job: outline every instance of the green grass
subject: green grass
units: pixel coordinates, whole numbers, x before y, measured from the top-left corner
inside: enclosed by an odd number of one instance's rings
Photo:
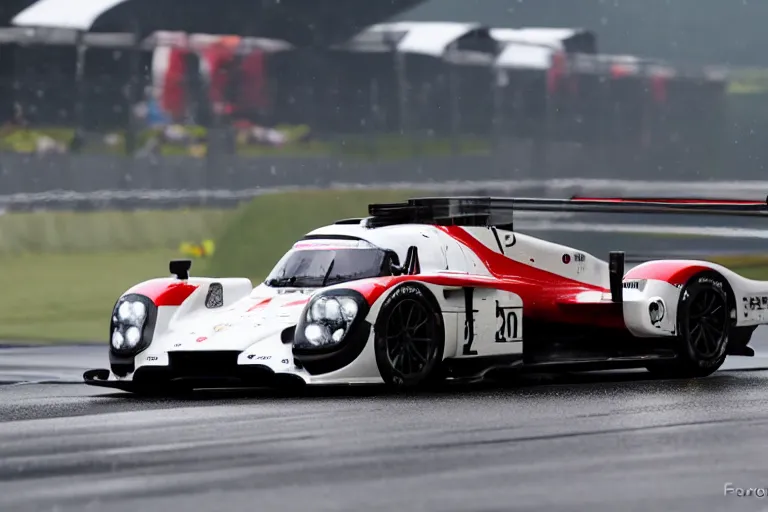
[[[210,261],[208,269],[211,274],[219,277],[242,276],[257,280],[263,279],[283,254],[300,238],[309,231],[340,219],[367,215],[368,204],[374,202],[392,202],[401,201],[419,193],[412,191],[309,191],[261,196],[256,198],[238,212],[217,241],[216,253]]]
[[[318,157],[337,155],[363,159],[394,159],[411,157],[415,155],[442,156],[490,151],[491,145],[488,138],[463,135],[455,139],[417,134],[378,134],[364,135],[352,134],[335,136],[331,139],[305,138],[312,130],[306,126],[279,126],[275,128],[287,136],[288,142],[278,147],[274,147],[247,141],[245,132],[235,130],[235,150],[238,155],[254,158],[271,156]],[[39,126],[30,128],[9,127],[0,129],[0,151],[30,153],[35,151],[37,140],[41,137],[47,137],[66,147],[73,141],[74,128],[62,126]],[[190,141],[184,142],[160,142],[159,150],[162,155],[192,155],[203,158],[207,150],[207,128],[199,126],[187,126],[186,131]],[[81,151],[88,154],[126,154],[125,131],[118,130],[111,133],[90,134]],[[144,147],[149,140],[158,136],[159,131],[155,129],[144,129],[137,134],[138,148]],[[108,134],[112,140],[108,145],[105,138]]]
[[[744,267],[736,267],[731,269],[745,277],[752,279],[761,280],[768,280],[768,266],[746,266]]]
[[[210,260],[194,260],[192,275],[241,276],[257,281],[263,278],[291,245],[310,230],[339,219],[366,215],[368,203],[399,201],[429,192],[403,191],[354,191],[299,192],[261,196],[238,209],[230,211],[194,210],[179,212],[125,212],[8,214],[0,217],[0,288],[6,293],[0,294],[0,339],[47,341],[67,340],[105,342],[109,314],[116,298],[133,284],[150,278],[168,275],[168,260],[180,257],[178,246],[181,241],[199,241],[210,236],[217,240],[216,252]],[[717,261],[747,277],[768,280],[768,255],[712,257]]]
[[[73,253],[159,249],[176,249],[183,242],[200,243],[203,239],[216,237],[231,217],[235,214],[235,210],[191,209],[189,210],[114,212],[86,212],[80,213],[62,212],[16,213],[0,215],[0,256],[25,253]]]
[[[735,270],[742,268],[768,268],[768,254],[748,254],[740,255],[722,255],[714,256],[710,259],[722,265]]]
[[[730,78],[728,86],[728,93],[732,95],[761,94],[768,92],[768,69],[758,68],[751,68],[737,71]]]
[[[749,254],[745,255],[734,255],[712,256],[711,260],[733,270],[743,276],[751,279],[764,280],[768,280],[768,254]]]
[[[5,290],[0,296],[0,339],[69,340],[103,340],[110,311],[117,297],[133,284],[152,277],[168,275],[168,260],[183,257],[178,248],[182,242],[199,243],[208,238],[215,238],[229,219],[236,214],[235,210],[201,210],[72,213],[66,212],[17,213],[0,215],[0,289]],[[194,272],[204,272],[201,260],[195,260]]]
[[[229,212],[203,211],[174,212],[17,214],[0,216],[0,287],[7,292],[0,295],[0,339],[40,341],[105,341],[109,315],[116,298],[133,284],[150,278],[168,275],[168,260],[180,257],[177,243],[219,233],[215,255],[211,260],[195,259],[192,270],[192,275],[240,276],[261,280],[291,245],[308,231],[341,218],[366,215],[368,203],[397,201],[412,196],[413,192],[319,191],[260,196],[240,209]]]
[[[0,339],[36,343],[63,341],[106,342],[109,315],[116,298],[129,287],[144,280],[168,275],[168,261],[179,256],[174,250],[157,249],[149,251],[135,252],[29,255],[22,257],[0,257],[0,287],[7,292],[0,295]],[[266,250],[258,252],[251,261],[256,262],[253,266],[246,262],[248,269],[244,271],[223,272],[230,275],[243,275],[254,278],[263,277],[285,249],[265,247]],[[768,280],[768,257],[764,257],[767,263],[757,263],[751,255],[740,262],[733,259],[728,260],[730,268],[749,278]],[[220,274],[208,268],[210,261],[194,260],[192,275]],[[281,241],[287,248],[295,237],[286,234]]]
[[[111,310],[118,296],[134,284],[147,279],[169,275],[168,261],[179,256],[174,250],[155,249],[150,251],[134,252],[26,255],[22,257],[0,256],[0,289],[5,290],[0,296],[0,340],[45,340],[106,341]],[[195,266],[200,271],[198,261]]]

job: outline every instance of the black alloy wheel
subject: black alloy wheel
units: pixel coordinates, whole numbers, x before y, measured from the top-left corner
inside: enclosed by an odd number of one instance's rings
[[[440,315],[420,288],[413,286],[404,286],[394,292],[382,308],[377,323],[375,349],[378,368],[385,382],[397,388],[410,388],[417,387],[433,380],[442,359],[443,349],[443,333]]]
[[[691,299],[688,314],[686,330],[689,337],[691,350],[695,353],[696,358],[700,360],[710,360],[717,357],[722,350],[723,345],[727,342],[729,318],[726,297],[712,289],[702,289]]]
[[[437,345],[435,341],[435,328],[429,317],[429,313],[423,305],[413,300],[405,300],[396,305],[390,316],[385,333],[388,360],[392,367],[402,375],[406,377],[416,375],[424,369],[428,361],[432,359],[437,349]]]
[[[708,376],[716,371],[725,361],[735,316],[733,301],[729,294],[729,288],[726,280],[716,272],[703,272],[690,279],[682,289],[678,304],[677,319],[677,355],[675,360],[656,364],[648,367],[650,371],[666,378],[691,378]]]

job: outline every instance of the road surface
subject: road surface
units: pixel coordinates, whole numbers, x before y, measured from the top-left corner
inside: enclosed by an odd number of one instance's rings
[[[744,488],[768,487],[768,370],[768,357],[734,358],[716,375],[695,381],[650,380],[645,372],[614,372],[573,376],[532,376],[502,383],[447,387],[439,392],[398,396],[373,388],[334,388],[291,395],[272,392],[203,392],[184,399],[145,399],[76,383],[85,367],[105,366],[106,348],[82,346],[0,349],[0,380],[21,382],[0,386],[0,511],[19,512],[239,511],[244,510],[497,512],[515,510],[542,511],[763,510],[761,498],[724,496],[725,483]],[[761,330],[756,348],[768,356],[768,332]]]

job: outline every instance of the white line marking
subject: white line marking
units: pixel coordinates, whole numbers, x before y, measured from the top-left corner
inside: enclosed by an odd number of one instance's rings
[[[53,190],[37,193],[20,193],[0,196],[0,204],[44,203],[50,201],[105,201],[125,199],[164,200],[199,199],[247,199],[265,194],[304,190],[414,190],[455,194],[474,193],[480,188],[493,195],[504,196],[519,191],[543,188],[546,195],[562,197],[574,195],[646,195],[666,197],[688,197],[717,198],[725,195],[741,199],[765,199],[768,192],[768,181],[702,181],[698,182],[584,179],[555,179],[550,180],[520,180],[454,181],[437,183],[421,182],[399,182],[362,184],[333,182],[326,187],[292,186],[247,189],[234,191],[225,189],[211,190],[204,189],[194,190],[165,189],[131,190],[102,190],[90,192],[78,192],[67,190]]]

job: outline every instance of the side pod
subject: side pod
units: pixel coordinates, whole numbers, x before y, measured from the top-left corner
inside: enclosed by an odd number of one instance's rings
[[[623,280],[625,264],[625,253],[620,251],[611,251],[609,254],[609,279],[611,296],[614,303],[623,303]]]

